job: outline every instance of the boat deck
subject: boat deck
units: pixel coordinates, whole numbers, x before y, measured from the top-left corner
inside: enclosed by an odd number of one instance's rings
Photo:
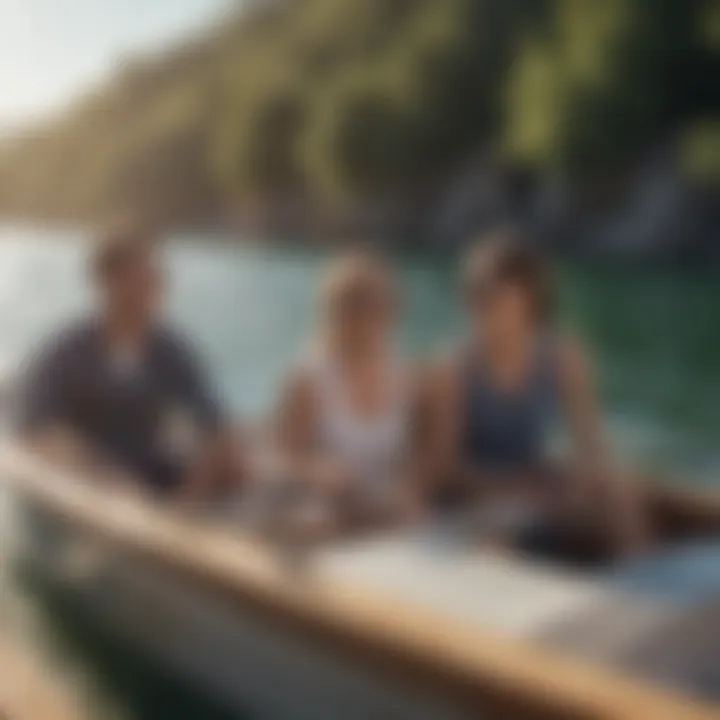
[[[569,572],[525,562],[473,544],[443,542],[427,535],[398,536],[348,544],[342,547],[324,551],[317,560],[322,574],[340,578],[438,610],[459,620],[473,622],[521,637],[536,635],[556,624],[559,618],[572,616],[609,601],[613,595],[598,583]]]
[[[720,698],[720,598],[710,598],[699,604],[678,603],[634,593],[612,585],[602,576],[595,577],[506,555],[466,540],[448,536],[445,528],[430,532],[351,543],[323,552],[317,560],[321,574],[372,589],[396,599],[438,611],[457,620],[520,639],[530,639],[572,654],[629,670],[664,683],[698,691],[707,697]]]

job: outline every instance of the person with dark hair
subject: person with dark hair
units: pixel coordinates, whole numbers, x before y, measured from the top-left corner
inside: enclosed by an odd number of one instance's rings
[[[549,265],[523,239],[505,232],[483,240],[471,248],[462,265],[462,280],[469,321],[469,336],[463,347],[435,369],[428,384],[429,421],[428,446],[436,477],[452,478],[455,497],[469,495],[478,502],[492,533],[513,544],[561,552],[577,551],[582,536],[584,546],[589,547],[590,529],[601,531],[604,549],[624,552],[639,548],[643,541],[643,522],[635,493],[629,485],[616,481],[609,465],[587,356],[576,340],[559,331],[556,321],[555,282]],[[577,457],[571,470],[550,461],[548,454],[548,438],[559,412],[574,441]]]
[[[164,497],[204,498],[218,489],[219,482],[235,482],[239,467],[223,411],[188,341],[161,320],[162,278],[152,233],[133,229],[108,232],[92,250],[88,269],[98,295],[97,311],[62,330],[38,351],[22,385],[16,420],[21,436],[39,446],[50,437],[61,438],[66,452],[71,444],[85,459],[138,480],[143,488]]]

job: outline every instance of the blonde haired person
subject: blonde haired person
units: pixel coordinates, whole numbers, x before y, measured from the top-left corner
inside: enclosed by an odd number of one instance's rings
[[[314,498],[320,532],[331,534],[401,523],[416,515],[417,507],[410,467],[412,384],[408,368],[400,359],[393,344],[398,301],[391,269],[377,256],[364,252],[349,252],[333,260],[326,271],[319,298],[317,335],[306,353],[289,374],[278,412],[278,439],[281,452],[296,481]]]

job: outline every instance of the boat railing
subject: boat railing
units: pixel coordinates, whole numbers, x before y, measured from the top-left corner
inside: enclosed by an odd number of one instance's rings
[[[272,548],[244,534],[170,512],[134,497],[88,483],[13,443],[1,450],[3,476],[17,492],[49,511],[66,519],[99,542],[181,576],[209,592],[222,596],[246,612],[271,620],[318,646],[328,646],[363,664],[417,684],[487,717],[592,720],[705,720],[720,717],[720,710],[696,700],[600,667],[501,636],[477,626],[459,622],[434,611],[402,602],[358,586],[309,572],[301,583]]]

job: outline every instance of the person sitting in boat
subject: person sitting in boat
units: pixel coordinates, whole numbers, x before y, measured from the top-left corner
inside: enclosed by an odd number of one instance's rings
[[[632,487],[613,478],[604,441],[587,356],[576,340],[560,332],[555,321],[555,294],[550,269],[524,238],[504,232],[481,241],[470,250],[463,265],[463,281],[469,319],[469,337],[464,345],[436,367],[428,386],[431,430],[428,435],[437,475],[452,479],[453,496],[474,497],[495,538],[560,553],[580,547],[579,538],[589,539],[588,528],[604,528],[602,535],[615,541],[615,548],[624,551],[640,546],[644,533],[640,508]],[[558,413],[564,421],[578,453],[571,471],[548,459],[548,441]]]
[[[320,534],[333,534],[409,521],[417,512],[409,464],[411,384],[409,368],[401,362],[393,343],[397,299],[392,272],[380,258],[368,253],[352,252],[336,259],[328,268],[320,294],[320,332],[311,349],[291,371],[282,394],[278,415],[278,442],[296,487],[311,491],[305,496],[315,500],[316,517]]]
[[[237,470],[229,430],[218,401],[187,340],[161,320],[162,280],[153,236],[136,228],[108,232],[92,251],[90,270],[100,305],[91,316],[72,323],[43,346],[29,369],[22,388],[17,418],[20,432],[41,449],[68,452],[74,459],[86,461],[140,480],[140,487],[165,497],[172,496],[191,501],[213,493],[221,480],[230,482]]]

